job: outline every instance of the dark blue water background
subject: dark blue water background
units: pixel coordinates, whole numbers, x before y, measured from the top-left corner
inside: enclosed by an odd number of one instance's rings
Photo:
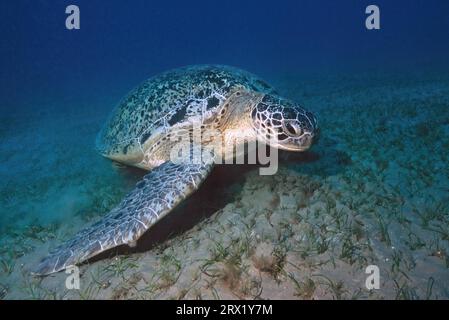
[[[399,72],[423,68],[441,68],[449,56],[449,1],[380,1],[307,1],[303,0],[287,1],[147,1],[143,0],[119,1],[85,0],[37,1],[0,1],[0,107],[4,113],[19,109],[31,110],[56,103],[59,108],[82,101],[103,102],[114,102],[130,89],[148,77],[166,69],[189,64],[210,63],[228,64],[244,68],[266,77],[278,73],[310,73],[349,72],[353,70]],[[370,4],[379,5],[381,13],[381,31],[368,31],[365,27],[365,7]],[[77,4],[81,11],[81,30],[70,31],[65,28],[65,7],[70,4]]]

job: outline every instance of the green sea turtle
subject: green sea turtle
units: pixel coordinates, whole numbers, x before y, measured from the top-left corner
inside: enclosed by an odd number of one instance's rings
[[[58,247],[38,265],[34,273],[41,275],[53,273],[82,262],[106,250],[122,245],[134,246],[137,240],[153,225],[187,197],[199,188],[210,172],[215,162],[214,156],[224,153],[235,146],[250,141],[262,141],[276,148],[294,151],[302,151],[309,148],[317,131],[317,123],[314,115],[293,102],[278,96],[273,88],[255,75],[233,67],[208,65],[186,67],[166,72],[149,79],[134,90],[118,105],[97,137],[96,145],[101,155],[123,164],[151,170],[120,203],[101,220],[76,234],[73,238]],[[200,129],[202,138],[206,132],[215,132],[196,144],[202,148],[208,142],[221,141],[212,149],[208,149],[210,157],[200,157],[199,161],[172,162],[171,153],[179,139],[185,139],[195,145],[193,134],[195,127]]]

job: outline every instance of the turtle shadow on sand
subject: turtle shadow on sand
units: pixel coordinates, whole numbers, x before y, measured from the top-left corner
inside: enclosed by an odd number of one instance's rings
[[[327,136],[320,138],[320,142],[312,147],[312,151],[297,153],[280,151],[279,156],[281,165],[284,165],[301,173],[307,175],[320,177],[324,179],[330,176],[334,176],[345,171],[350,169],[352,165],[352,159],[346,148],[333,139]]]
[[[148,251],[167,240],[176,236],[192,228],[203,219],[209,217],[222,208],[228,203],[232,201],[242,188],[245,180],[245,173],[257,168],[257,165],[217,165],[198,191],[178,205],[171,213],[163,218],[154,225],[138,239],[136,247],[132,248],[126,245],[123,245],[103,252],[88,260],[87,263],[90,263],[112,257],[117,255]],[[133,175],[137,174],[136,169],[123,168],[124,175]]]
[[[242,165],[217,165],[197,192],[184,201],[168,215],[163,218],[141,237],[134,248],[124,245],[108,250],[88,260],[89,263],[120,255],[147,252],[164,242],[181,234],[191,229],[202,220],[211,216],[231,202],[240,194],[246,179],[246,174],[253,170],[257,170],[261,166],[256,164],[252,165],[246,164]],[[324,176],[336,174],[350,164],[349,156],[331,147],[324,152],[321,150],[295,153],[279,151],[279,166],[294,167],[298,166],[311,174],[323,177]],[[122,168],[124,176],[142,174],[140,170],[126,167]],[[336,156],[345,160],[335,164],[328,170],[322,170],[322,166],[331,161],[335,161]],[[331,160],[324,160],[327,156]]]

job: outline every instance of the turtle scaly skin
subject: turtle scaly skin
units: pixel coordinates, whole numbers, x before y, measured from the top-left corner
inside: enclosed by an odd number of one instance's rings
[[[135,246],[137,241],[146,231],[187,197],[198,189],[211,171],[216,161],[224,155],[234,156],[234,147],[243,146],[246,142],[257,141],[267,143],[274,147],[292,151],[303,151],[310,147],[318,129],[315,116],[292,101],[279,97],[272,87],[256,76],[242,70],[226,66],[202,65],[173,70],[151,78],[132,91],[116,108],[97,137],[96,146],[102,155],[124,164],[150,170],[128,195],[102,219],[78,233],[72,238],[53,250],[35,269],[34,274],[46,275],[83,262],[100,253],[121,245]],[[180,145],[179,140],[188,142],[187,154],[182,157],[180,162],[173,159],[173,151]],[[200,132],[198,142],[194,133],[197,128]]]
[[[100,153],[112,159],[132,165],[142,160],[146,150],[145,142],[156,140],[160,133],[168,133],[175,124],[180,124],[195,116],[206,118],[214,115],[223,103],[236,88],[240,88],[257,92],[275,94],[275,90],[263,80],[248,72],[227,66],[201,65],[186,67],[169,71],[156,76],[149,79],[132,91],[117,107],[97,137],[96,146]],[[152,169],[148,165],[146,169]]]

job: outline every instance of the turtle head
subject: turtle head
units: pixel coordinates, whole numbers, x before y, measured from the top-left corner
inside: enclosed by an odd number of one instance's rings
[[[290,151],[303,151],[309,148],[318,134],[318,127],[316,118],[312,113],[304,109],[294,102],[287,100],[275,95],[266,94],[252,107],[251,114],[252,126],[256,132],[258,140],[264,142],[273,147]]]

